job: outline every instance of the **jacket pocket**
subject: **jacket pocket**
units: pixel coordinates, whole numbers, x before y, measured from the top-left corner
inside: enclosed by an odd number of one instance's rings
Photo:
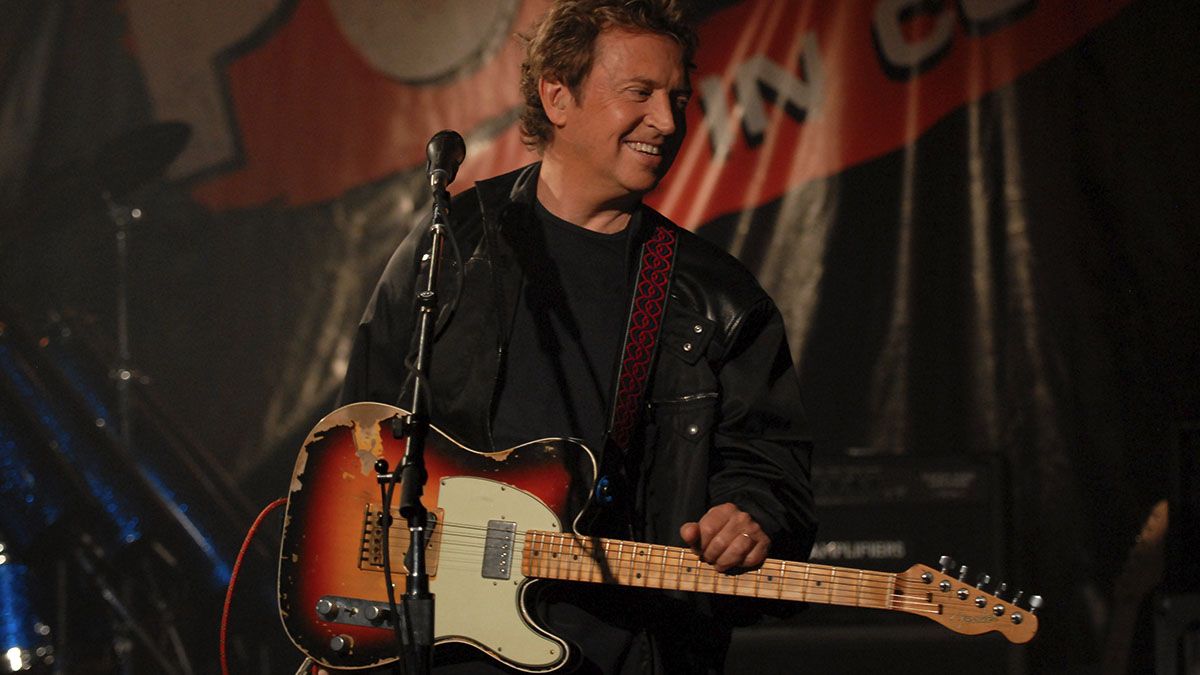
[[[686,440],[694,443],[706,439],[712,427],[715,408],[719,395],[716,391],[701,392],[652,401],[649,405],[649,412],[657,427],[663,430],[669,430]]]

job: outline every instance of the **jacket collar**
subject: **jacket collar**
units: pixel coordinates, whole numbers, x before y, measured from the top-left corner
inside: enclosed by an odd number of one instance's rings
[[[536,201],[536,192],[541,162],[536,162],[511,172],[477,182],[479,201],[485,222],[491,224],[500,231],[532,218],[532,208]],[[629,254],[634,257],[659,222],[668,222],[661,214],[641,203],[630,220]]]

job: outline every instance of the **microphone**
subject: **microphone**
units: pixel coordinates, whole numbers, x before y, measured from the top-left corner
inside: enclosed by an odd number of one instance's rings
[[[436,190],[443,190],[454,181],[459,166],[464,160],[466,150],[464,140],[460,134],[452,130],[443,130],[436,133],[430,140],[427,146],[427,173],[429,177],[431,186]]]

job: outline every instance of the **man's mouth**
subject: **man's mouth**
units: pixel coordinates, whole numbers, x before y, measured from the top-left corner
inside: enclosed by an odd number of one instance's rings
[[[632,141],[627,141],[625,144],[637,152],[649,155],[658,156],[662,155],[662,150],[661,146],[653,145],[648,143]]]

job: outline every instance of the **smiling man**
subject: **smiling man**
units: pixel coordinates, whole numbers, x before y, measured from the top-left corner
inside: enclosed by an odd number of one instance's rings
[[[641,202],[670,169],[684,138],[694,34],[672,3],[647,0],[577,0],[555,3],[529,37],[520,86],[527,106],[521,119],[525,142],[543,159],[521,170],[480,182],[454,199],[450,226],[466,258],[461,270],[447,264],[443,288],[459,302],[434,345],[430,376],[434,423],[471,449],[504,450],[538,438],[577,438],[595,454],[595,473],[586,460],[573,467],[575,503],[594,495],[577,526],[590,535],[690,547],[720,571],[731,574],[759,565],[768,556],[804,559],[816,533],[808,469],[811,447],[780,313],[749,272],[728,254],[677,226]],[[569,642],[573,656],[563,668],[585,673],[714,672],[722,670],[732,614],[746,609],[703,595],[565,582],[543,582],[528,607],[531,619]],[[413,334],[412,300],[426,228],[417,228],[395,253],[363,318],[349,368],[342,401],[404,401],[408,385],[405,362]],[[438,649],[438,672],[495,672],[506,655]]]

